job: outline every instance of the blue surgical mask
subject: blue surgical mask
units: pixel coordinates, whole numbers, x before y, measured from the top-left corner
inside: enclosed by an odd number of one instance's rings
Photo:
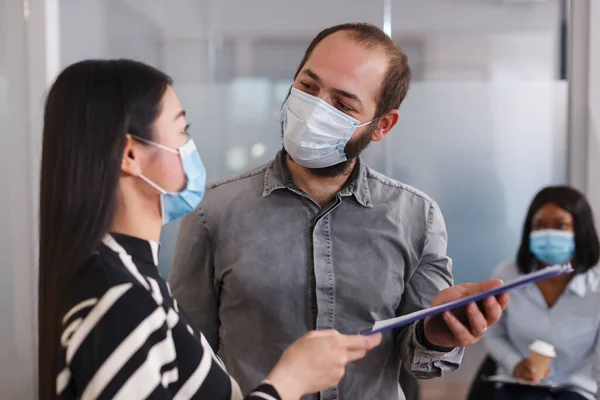
[[[546,229],[531,232],[529,240],[529,246],[530,252],[534,255],[537,260],[546,265],[560,265],[568,263],[573,257],[575,252],[575,239],[574,232],[559,230]]]
[[[357,128],[370,124],[373,120],[362,124],[354,118],[340,111],[323,100],[305,93],[293,87],[289,96],[282,109],[282,117],[284,137],[284,149],[296,163],[307,168],[323,168],[341,163],[347,160],[345,149],[346,145]]]
[[[156,147],[180,155],[182,166],[187,179],[186,187],[182,191],[175,193],[170,193],[165,190],[146,177],[140,172],[139,177],[155,188],[160,192],[161,209],[163,225],[180,218],[195,210],[200,204],[204,196],[206,181],[206,171],[198,151],[193,140],[189,140],[186,144],[177,150],[135,136],[135,139]]]

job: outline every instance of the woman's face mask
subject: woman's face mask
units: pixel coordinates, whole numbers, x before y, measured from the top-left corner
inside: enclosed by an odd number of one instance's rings
[[[187,180],[186,187],[181,191],[174,193],[168,192],[145,176],[140,171],[139,177],[152,186],[160,192],[161,210],[163,225],[174,220],[181,218],[196,209],[200,204],[204,196],[206,183],[206,171],[198,151],[194,143],[191,139],[179,149],[173,149],[154,142],[133,136],[136,140],[180,156],[182,166]]]
[[[554,203],[550,202],[540,207],[533,217],[531,223],[532,229],[529,240],[529,249],[531,253],[540,263],[550,266],[569,263],[573,258],[575,254],[575,242],[574,223],[572,215],[566,210]]]
[[[537,260],[544,264],[549,266],[566,264],[573,258],[575,251],[575,237],[574,232],[570,231],[557,230],[553,229],[544,229],[531,232],[529,240],[530,250]]]

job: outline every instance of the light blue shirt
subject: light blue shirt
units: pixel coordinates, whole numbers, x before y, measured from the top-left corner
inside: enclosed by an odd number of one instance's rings
[[[529,355],[529,345],[536,340],[542,340],[555,346],[557,356],[551,365],[549,380],[558,384],[567,385],[586,398],[592,400],[597,389],[595,370],[595,349],[598,342],[598,334],[600,327],[600,270],[596,267],[582,274],[575,275],[564,292],[552,307],[548,307],[539,288],[533,284],[510,291],[510,303],[498,324],[490,327],[483,340],[489,352],[499,365],[498,374],[511,376],[517,364]],[[493,276],[508,281],[521,275],[515,263],[505,263],[497,269]]]

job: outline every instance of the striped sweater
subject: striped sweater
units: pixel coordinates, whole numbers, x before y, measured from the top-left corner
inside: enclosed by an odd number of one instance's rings
[[[102,248],[76,278],[62,322],[60,367],[57,379],[57,395],[59,400],[82,399],[184,399],[239,400],[243,399],[280,400],[274,387],[266,381],[244,398],[238,384],[230,377],[221,361],[213,352],[203,335],[191,326],[191,322],[172,297],[169,287],[159,274],[157,267],[158,244],[123,235],[112,234],[105,237]]]

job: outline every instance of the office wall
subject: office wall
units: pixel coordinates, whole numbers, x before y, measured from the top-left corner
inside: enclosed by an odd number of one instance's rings
[[[37,389],[37,224],[42,119],[44,96],[49,84],[55,77],[59,67],[58,34],[58,3],[54,0],[31,0],[24,2],[0,0],[0,170],[2,186],[0,197],[0,254],[2,258],[0,273],[0,371],[0,398],[9,400],[16,399],[36,399]]]
[[[600,3],[594,1],[590,1],[589,8],[589,31],[588,66],[589,75],[588,79],[587,108],[588,123],[587,130],[587,168],[586,191],[595,213],[595,218],[596,226],[600,228],[600,72],[600,30]]]
[[[378,170],[426,191],[438,200],[446,217],[450,235],[449,252],[456,262],[455,274],[457,282],[486,279],[495,264],[514,255],[526,207],[534,193],[543,185],[566,182],[567,124],[567,83],[559,80],[559,1],[506,3],[488,1],[406,0],[392,2],[390,18],[393,38],[406,50],[416,79],[401,112],[401,122],[382,145],[372,145],[365,159]],[[322,28],[346,21],[367,21],[381,26],[385,17],[383,1],[310,1],[298,2],[259,0],[250,3],[239,0],[204,1],[178,0],[173,2],[128,0],[62,0],[61,5],[61,49],[63,64],[92,55],[138,58],[165,70],[175,78],[175,88],[187,109],[192,125],[191,134],[199,144],[212,181],[268,161],[281,146],[278,120],[280,107],[295,69],[310,39]],[[162,238],[161,269],[167,274],[178,224],[167,225]],[[87,30],[89,18],[95,19]]]
[[[0,0],[0,171],[2,186],[0,193],[0,254],[2,258],[0,274],[0,397],[4,399],[33,399],[35,395],[35,339],[37,335],[35,320],[35,269],[33,197],[32,193],[33,175],[32,170],[37,164],[32,158],[32,145],[29,128],[29,77],[27,59],[27,38],[22,3],[6,0]]]
[[[153,65],[159,65],[161,56],[160,47],[161,31],[142,14],[138,12],[125,2],[110,0],[60,0],[60,17],[61,65],[66,66],[74,62],[88,58],[124,57],[142,60]]]

